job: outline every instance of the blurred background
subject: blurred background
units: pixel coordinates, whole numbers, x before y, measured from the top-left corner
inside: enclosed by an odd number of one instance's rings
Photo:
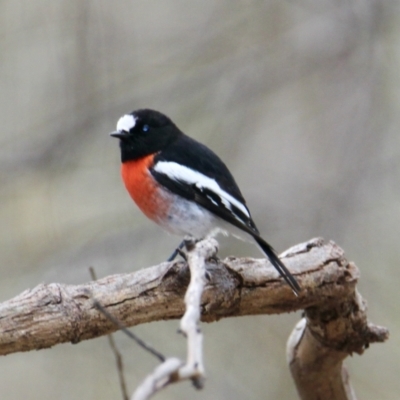
[[[265,238],[279,251],[317,236],[336,241],[361,270],[359,289],[368,302],[371,321],[389,327],[392,336],[385,345],[374,345],[363,355],[346,360],[356,392],[362,399],[397,399],[399,391],[400,328],[398,286],[400,206],[400,74],[400,7],[397,1],[246,0],[160,1],[4,1],[0,2],[0,302],[42,282],[82,283],[90,280],[88,267],[93,265],[99,277],[136,270],[163,262],[181,238],[166,235],[138,211],[121,184],[118,142],[109,137],[120,115],[145,106],[167,113],[183,131],[211,147],[225,160],[240,185],[256,222]],[[196,393],[189,383],[175,385],[157,396],[164,399],[297,399],[285,360],[285,341],[301,314],[230,319],[204,326],[207,379],[205,391]],[[0,357],[0,399],[121,399],[115,363],[105,337],[75,345],[66,344],[47,350]],[[177,320],[133,328],[136,332],[167,355],[184,356],[185,340],[176,334]],[[123,352],[130,393],[157,363],[119,332],[115,337]],[[260,256],[256,247],[222,238],[220,255]]]

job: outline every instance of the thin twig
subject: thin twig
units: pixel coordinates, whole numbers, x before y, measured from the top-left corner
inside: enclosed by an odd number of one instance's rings
[[[213,239],[208,239],[199,242],[192,246],[187,246],[187,259],[190,271],[190,282],[185,295],[185,303],[186,309],[180,324],[180,331],[184,334],[187,339],[187,359],[185,363],[176,358],[170,358],[166,360],[151,373],[146,378],[138,387],[132,397],[132,400],[147,400],[158,391],[172,383],[188,379],[192,380],[194,386],[198,389],[203,388],[204,382],[203,349],[202,351],[202,334],[199,326],[201,315],[201,300],[206,280],[206,259],[216,254],[218,247],[218,243]]]
[[[118,374],[122,395],[124,400],[129,400],[127,388],[125,379],[124,374],[124,369],[123,360],[122,356],[117,347],[112,334],[107,334],[108,341],[116,360]],[[94,268],[90,265],[89,270],[92,280],[97,280],[97,277]],[[101,306],[97,300],[94,300],[96,306],[99,310]],[[104,314],[104,309],[103,312]]]
[[[129,337],[135,341],[138,345],[148,352],[156,357],[159,361],[164,362],[166,358],[163,354],[159,352],[125,327],[121,322],[114,317],[95,299],[92,304],[102,313],[114,324],[123,332]]]
[[[113,336],[114,335],[111,334],[107,335],[109,343],[110,346],[115,356],[116,360],[117,367],[120,385],[123,397],[124,400],[129,400],[127,388],[125,379],[124,374],[124,369],[123,360],[122,356],[117,347]]]

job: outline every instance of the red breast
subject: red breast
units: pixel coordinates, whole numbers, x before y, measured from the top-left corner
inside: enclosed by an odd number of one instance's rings
[[[133,200],[146,216],[156,222],[160,223],[167,216],[170,205],[168,201],[168,196],[163,195],[163,191],[158,183],[153,178],[149,170],[154,163],[154,155],[150,155],[139,159],[125,162],[122,164],[121,171],[122,178],[126,188]]]

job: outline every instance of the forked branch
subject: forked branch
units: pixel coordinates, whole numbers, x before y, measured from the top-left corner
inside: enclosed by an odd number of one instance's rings
[[[368,323],[365,304],[355,288],[360,273],[354,263],[346,260],[343,250],[332,242],[325,242],[321,239],[314,239],[293,247],[281,255],[285,264],[298,280],[302,289],[297,299],[266,259],[231,258],[207,262],[208,279],[201,300],[201,321],[211,322],[226,317],[262,314],[274,314],[305,309],[305,320],[297,327],[288,344],[288,359],[301,399],[315,399],[310,394],[319,378],[323,389],[323,383],[332,371],[330,365],[334,365],[339,381],[343,382],[342,360],[353,352],[362,353],[372,342],[382,342],[388,338],[388,330]],[[49,347],[59,343],[68,342],[74,343],[107,334],[118,328],[92,305],[94,297],[106,310],[127,327],[152,321],[181,318],[185,310],[184,297],[189,282],[190,272],[185,262],[165,263],[129,274],[114,275],[81,285],[42,284],[0,305],[0,355]],[[322,397],[336,399],[352,399],[345,393],[344,397]],[[313,371],[313,379],[306,371]],[[179,361],[172,359],[174,365]]]

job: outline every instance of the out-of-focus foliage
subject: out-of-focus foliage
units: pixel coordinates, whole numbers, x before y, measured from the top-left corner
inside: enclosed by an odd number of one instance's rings
[[[399,394],[398,363],[400,357],[399,284],[400,168],[399,101],[400,9],[396,1],[209,1],[56,1],[44,0],[27,2],[6,0],[0,3],[0,242],[0,301],[44,281],[77,283],[89,280],[88,266],[94,266],[99,276],[142,268],[163,261],[180,239],[168,236],[141,215],[126,194],[119,177],[119,154],[117,142],[107,137],[120,115],[137,108],[150,107],[165,112],[186,132],[218,152],[234,173],[257,223],[265,238],[279,250],[318,235],[338,242],[361,269],[360,291],[368,299],[371,319],[390,328],[393,335],[386,345],[375,345],[364,354],[349,361],[353,384],[361,399],[397,399]],[[176,399],[293,399],[297,397],[285,363],[285,340],[300,315],[227,320],[204,327],[208,381],[204,392],[196,392],[188,385],[177,385],[158,397]],[[12,355],[0,359],[0,399],[119,399],[118,379],[105,338],[73,346],[68,344],[40,352]],[[176,321],[134,328],[167,355],[183,355],[185,341],[176,334]],[[124,352],[129,387],[131,391],[156,363],[119,333],[117,339]],[[257,249],[232,239],[222,239],[221,254],[258,255]]]

